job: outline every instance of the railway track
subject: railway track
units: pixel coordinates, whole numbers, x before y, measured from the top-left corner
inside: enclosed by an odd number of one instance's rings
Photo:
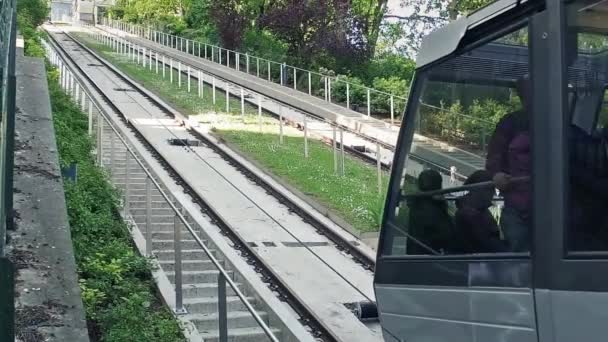
[[[314,270],[305,274],[319,272],[333,274],[328,286],[340,285],[338,291],[354,294],[352,300],[374,300],[371,288],[371,270],[374,266],[374,260],[361,251],[361,247],[337,234],[309,213],[301,209],[288,197],[271,186],[263,179],[248,169],[204,135],[162,123],[167,119],[180,119],[179,114],[133,82],[68,34],[60,34],[64,39],[58,39],[51,33],[53,44],[78,69],[80,73],[120,118],[122,124],[127,126],[148,149],[149,153],[161,164],[184,189],[217,226],[269,286],[297,312],[302,323],[307,325],[315,337],[323,341],[346,340],[331,322],[325,321],[323,315],[316,310],[314,302],[319,299],[303,298],[294,281],[285,275],[285,265],[277,264],[280,253],[267,253],[274,248],[267,246],[261,247],[242,230],[235,229],[235,218],[227,219],[227,211],[208,196],[203,196],[186,175],[175,167],[175,160],[158,151],[159,141],[152,138],[152,132],[141,121],[156,121],[156,133],[163,132],[165,137],[198,141],[201,146],[182,146],[181,150],[190,155],[190,165],[203,166],[240,200],[248,203],[274,230],[263,233],[270,235],[276,233],[293,246],[298,246],[299,253],[288,252],[285,257],[294,258],[294,263]],[[111,99],[110,89],[116,91],[131,89],[124,94],[140,106],[155,109],[144,113],[142,117],[135,117],[122,106]],[[280,210],[256,203],[256,198],[269,200],[268,196],[280,205]],[[237,182],[224,175],[227,167],[232,168],[232,174],[237,173],[243,178]],[[293,228],[291,216],[296,216],[301,222],[297,226],[308,226],[300,231]],[[104,83],[96,80],[94,76],[105,77]],[[353,273],[357,273],[360,279],[351,280]],[[210,163],[212,159],[222,160],[218,163]],[[362,286],[362,280],[370,283]],[[311,283],[318,284],[319,278]]]

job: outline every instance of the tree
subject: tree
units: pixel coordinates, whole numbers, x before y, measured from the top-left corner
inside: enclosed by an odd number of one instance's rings
[[[460,15],[465,15],[492,2],[494,0],[401,0],[401,7],[410,9],[411,14],[403,16],[388,14],[384,16],[384,19],[394,20],[402,26],[408,46],[416,51],[423,36],[427,34],[434,29],[445,24],[451,20],[455,20]]]

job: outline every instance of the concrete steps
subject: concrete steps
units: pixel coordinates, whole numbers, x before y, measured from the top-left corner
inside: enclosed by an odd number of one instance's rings
[[[186,317],[196,326],[205,342],[212,341],[219,341],[218,300],[218,283],[219,271],[183,224],[180,222],[182,236],[181,247],[182,289],[184,306],[187,311]],[[146,217],[148,201],[146,187],[147,175],[134,159],[130,160],[128,169],[128,194],[124,194],[127,174],[125,159],[126,151],[120,140],[114,137],[114,144],[109,143],[113,132],[106,128],[103,133],[103,149],[102,160],[107,169],[111,167],[110,175],[114,185],[121,190],[129,202],[129,217],[143,235],[147,235]],[[173,285],[175,281],[175,258],[174,246],[175,213],[169,202],[162,196],[160,191],[152,184],[150,191],[150,228],[152,239],[152,253],[156,258],[161,269]],[[263,331],[232,288],[227,284],[226,288],[228,317],[229,341],[250,342],[267,340]],[[201,230],[188,215],[184,215],[197,235]],[[231,279],[235,279],[234,272],[219,258],[219,263],[226,269]],[[165,188],[161,186],[175,207],[180,211],[180,206]],[[219,253],[204,239],[203,244],[209,247],[213,256],[218,259]],[[236,285],[247,297],[248,293],[245,285],[236,281]],[[246,299],[255,307],[256,299],[250,296]],[[260,312],[261,317],[268,323],[268,313]],[[115,150],[113,154],[109,151],[113,144]]]

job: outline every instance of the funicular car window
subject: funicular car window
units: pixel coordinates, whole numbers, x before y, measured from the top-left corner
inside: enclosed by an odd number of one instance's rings
[[[567,6],[568,31],[573,37],[567,40],[568,82],[575,96],[575,103],[569,126],[569,178],[567,234],[566,238],[568,251],[574,254],[580,253],[599,252],[605,254],[608,250],[608,165],[608,107],[607,103],[608,71],[608,3],[595,1],[580,1]]]
[[[452,57],[421,72],[418,77],[419,96],[415,100],[416,130],[408,158],[402,170],[403,177],[400,182],[401,198],[390,211],[383,246],[383,255],[469,255],[473,254],[525,252],[529,250],[531,231],[531,186],[530,182],[531,156],[528,110],[531,88],[528,66],[527,28],[523,27],[493,41],[460,55]]]

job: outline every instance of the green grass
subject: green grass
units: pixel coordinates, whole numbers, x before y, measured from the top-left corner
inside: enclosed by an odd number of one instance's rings
[[[242,131],[218,130],[214,133],[220,135],[228,142],[233,144],[240,150],[254,159],[276,175],[286,180],[300,190],[342,217],[357,229],[363,232],[378,230],[389,175],[382,171],[382,192],[378,192],[376,168],[346,155],[345,160],[345,176],[338,176],[334,172],[333,148],[315,140],[309,139],[309,159],[304,158],[304,139],[300,137],[284,136],[284,143],[280,145],[278,135],[272,134]]]
[[[305,159],[303,155],[303,137],[286,136],[284,145],[279,145],[278,134],[256,133],[257,117],[249,114],[241,123],[246,126],[241,130],[220,129],[215,132],[272,172],[331,210],[359,231],[365,232],[378,230],[388,181],[388,174],[383,172],[381,194],[377,188],[377,172],[375,167],[347,155],[345,165],[345,177],[334,174],[333,152],[331,147],[313,139],[309,139],[310,158]],[[179,88],[175,82],[170,84],[168,74],[165,79],[155,73],[155,68],[151,71],[114,52],[110,48],[95,41],[90,36],[80,35],[79,39],[132,78],[150,90],[156,93],[174,106],[189,114],[199,114],[211,111],[225,112],[225,93],[218,91],[215,106],[212,104],[211,87],[205,86],[203,99],[199,98],[195,83],[193,83],[192,92],[188,93],[186,87]],[[240,100],[231,99],[231,114],[240,114]],[[246,113],[257,115],[257,109],[246,104]],[[264,117],[265,132],[269,127],[268,118]],[[231,118],[223,118],[224,122],[229,124]],[[278,132],[278,125],[274,131]]]
[[[55,132],[62,167],[78,164],[78,182],[64,181],[65,194],[81,292],[86,313],[91,341],[118,342],[140,342],[157,341],[170,342],[185,341],[178,323],[168,309],[164,307],[157,296],[147,259],[137,254],[132,243],[128,227],[119,216],[120,194],[110,183],[108,175],[96,166],[92,155],[93,141],[87,134],[87,118],[57,84],[58,72],[49,66],[48,76]]]
[[[205,84],[203,88],[203,97],[198,97],[198,84],[196,80],[191,80],[191,92],[187,91],[187,75],[182,73],[181,88],[178,84],[178,71],[172,70],[167,65],[165,78],[162,77],[162,63],[159,63],[159,72],[157,75],[154,61],[150,70],[147,61],[145,70],[141,65],[125,56],[117,53],[107,46],[99,43],[90,36],[86,34],[76,34],[77,38],[88,47],[96,51],[104,58],[130,77],[137,81],[149,90],[155,93],[166,100],[179,109],[183,114],[194,115],[213,111],[226,113],[226,92],[219,88],[216,88],[216,102],[214,106],[211,85]],[[230,109],[229,113],[237,115],[241,113],[241,107],[240,98],[231,96],[229,101]],[[249,114],[256,114],[258,109],[245,102],[245,112]],[[173,72],[173,83],[170,82],[170,72]],[[191,75],[196,76],[193,70]],[[169,63],[168,58],[165,62]]]

